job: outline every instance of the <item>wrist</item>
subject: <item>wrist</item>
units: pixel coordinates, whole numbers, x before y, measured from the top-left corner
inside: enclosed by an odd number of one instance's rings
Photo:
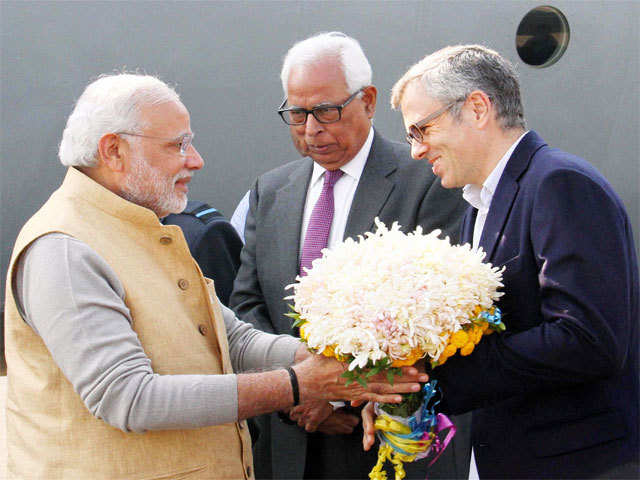
[[[293,367],[286,367],[286,370],[289,376],[290,383],[292,394],[293,406],[299,405],[300,401],[300,397],[299,384],[298,380],[297,375]]]

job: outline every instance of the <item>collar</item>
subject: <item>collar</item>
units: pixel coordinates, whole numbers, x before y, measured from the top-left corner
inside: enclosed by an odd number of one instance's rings
[[[75,167],[69,167],[61,188],[60,187],[61,194],[79,198],[84,201],[89,203],[113,216],[142,225],[156,226],[160,225],[160,220],[154,212],[146,208],[126,200],[106,188],[83,173]]]
[[[474,184],[468,184],[463,187],[463,198],[473,207],[482,213],[488,212],[493,196],[496,190],[501,177],[509,159],[513,153],[515,149],[522,139],[528,132],[527,130],[515,141],[505,153],[481,186]]]
[[[371,126],[368,136],[363,145],[356,155],[347,163],[340,168],[345,173],[343,174],[349,176],[358,182],[363,171],[374,139],[374,130]],[[310,186],[313,186],[322,176],[327,170],[314,161]]]

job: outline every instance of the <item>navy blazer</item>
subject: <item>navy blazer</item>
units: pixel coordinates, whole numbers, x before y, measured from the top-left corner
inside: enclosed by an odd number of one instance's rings
[[[485,337],[469,357],[455,356],[431,373],[438,380],[443,392],[442,408],[445,412],[460,413],[474,409],[471,435],[480,478],[585,478],[599,475],[617,465],[638,461],[639,384],[638,343],[639,295],[638,268],[631,227],[623,204],[604,177],[584,160],[546,145],[535,132],[529,132],[519,143],[508,162],[493,197],[480,242],[491,264],[503,267],[504,296],[499,301],[507,331]],[[471,243],[477,210],[469,208],[463,220],[461,241]]]

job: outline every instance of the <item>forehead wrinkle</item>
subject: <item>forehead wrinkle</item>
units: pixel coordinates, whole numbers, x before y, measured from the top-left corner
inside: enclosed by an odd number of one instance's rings
[[[331,106],[340,106],[340,103],[336,102],[324,101],[325,102],[318,103],[309,108],[308,110],[311,110],[315,108],[319,108]],[[289,108],[296,108],[304,110],[306,109],[305,107],[293,104],[289,104]],[[289,103],[288,99],[286,103]]]

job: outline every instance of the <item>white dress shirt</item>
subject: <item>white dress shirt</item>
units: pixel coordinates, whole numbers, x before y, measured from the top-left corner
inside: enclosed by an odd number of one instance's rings
[[[528,131],[518,138],[505,153],[481,186],[473,184],[468,184],[463,187],[463,198],[472,206],[478,210],[474,227],[473,238],[473,248],[477,249],[491,204],[492,199],[507,163],[513,152],[519,143]],[[472,447],[471,454],[469,476],[469,480],[479,480],[479,476],[475,460],[474,451]]]
[[[249,200],[250,192],[251,191],[247,191],[237,206],[230,220],[230,222],[237,232],[242,240],[243,243],[245,243],[244,234],[246,219],[250,206]]]
[[[334,213],[327,247],[331,248],[343,240],[346,225],[354,195],[367,160],[375,134],[372,127],[365,142],[353,159],[341,167],[343,174],[334,185]],[[311,180],[308,187],[304,210],[299,248],[301,253],[313,209],[322,191],[326,169],[314,162]]]
[[[473,249],[477,248],[480,240],[491,202],[503,172],[510,157],[521,140],[528,131],[518,138],[505,153],[481,186],[473,184],[468,184],[463,187],[463,198],[472,206],[478,210],[474,227],[473,238]]]

